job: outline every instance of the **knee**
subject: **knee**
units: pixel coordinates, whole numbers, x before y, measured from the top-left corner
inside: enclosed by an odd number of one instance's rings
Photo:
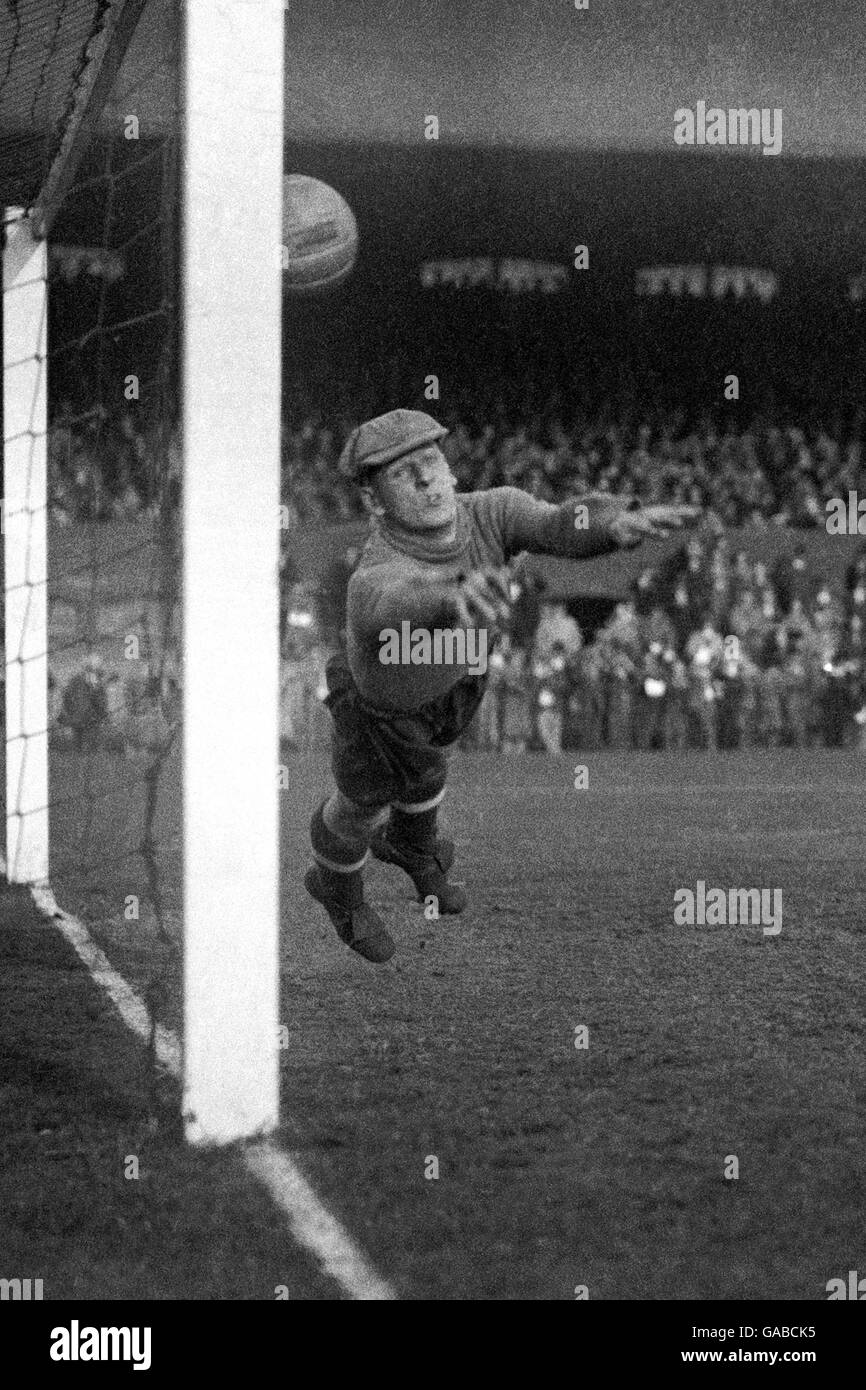
[[[388,807],[373,809],[359,806],[338,790],[323,807],[323,818],[328,829],[336,836],[349,839],[369,839],[373,834],[385,821],[388,815]]]

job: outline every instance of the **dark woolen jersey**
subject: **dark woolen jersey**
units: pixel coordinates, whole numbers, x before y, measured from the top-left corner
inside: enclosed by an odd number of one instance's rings
[[[480,645],[477,632],[467,661],[426,659],[422,642],[412,642],[412,633],[460,632],[454,602],[457,579],[475,569],[500,567],[522,552],[586,559],[618,548],[606,525],[622,503],[596,495],[555,505],[535,499],[515,487],[503,487],[457,496],[457,530],[455,540],[446,544],[377,521],[349,584],[347,610],[347,659],[354,681],[366,703],[384,710],[414,710],[444,695],[465,677],[478,674],[478,665],[471,662]],[[393,655],[395,635],[404,654],[417,660],[382,661],[388,645]],[[454,643],[442,642],[439,650],[451,658],[460,654]],[[484,650],[490,649],[494,632],[486,633]]]

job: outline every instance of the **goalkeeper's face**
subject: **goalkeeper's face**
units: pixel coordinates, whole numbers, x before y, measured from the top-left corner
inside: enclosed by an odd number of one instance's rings
[[[455,480],[447,459],[436,443],[425,445],[377,470],[367,491],[370,510],[401,528],[417,531],[440,531],[454,526],[456,518]]]

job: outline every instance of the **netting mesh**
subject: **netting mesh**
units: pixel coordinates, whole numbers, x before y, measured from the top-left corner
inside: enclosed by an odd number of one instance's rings
[[[0,203],[23,206],[31,201],[43,185],[64,140],[72,128],[72,118],[86,92],[115,14],[121,8],[117,0],[6,0],[0,11]]]
[[[50,234],[48,316],[48,456],[50,873],[59,903],[87,917],[88,926],[125,951],[124,966],[159,1012],[166,964],[180,944],[180,490],[177,305],[178,217],[177,6],[160,2],[148,16],[147,44],[135,43],[113,75],[112,86],[54,217]],[[76,87],[93,83],[92,57],[106,37],[99,27],[114,19],[112,4],[69,5],[56,2],[40,8],[44,41],[42,68],[29,87],[16,67],[18,105],[66,72],[65,120],[81,109]],[[11,6],[3,22],[17,24],[22,40],[36,7]],[[52,124],[51,149],[66,148],[68,132]]]

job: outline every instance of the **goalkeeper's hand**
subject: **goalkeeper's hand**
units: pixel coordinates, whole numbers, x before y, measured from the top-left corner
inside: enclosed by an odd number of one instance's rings
[[[463,628],[495,626],[500,627],[507,622],[511,607],[511,576],[507,567],[472,570],[459,578],[454,598],[457,619]]]
[[[608,523],[608,531],[622,548],[633,548],[647,539],[667,537],[672,532],[697,519],[701,511],[700,507],[681,505],[654,505],[632,510],[621,510]]]

